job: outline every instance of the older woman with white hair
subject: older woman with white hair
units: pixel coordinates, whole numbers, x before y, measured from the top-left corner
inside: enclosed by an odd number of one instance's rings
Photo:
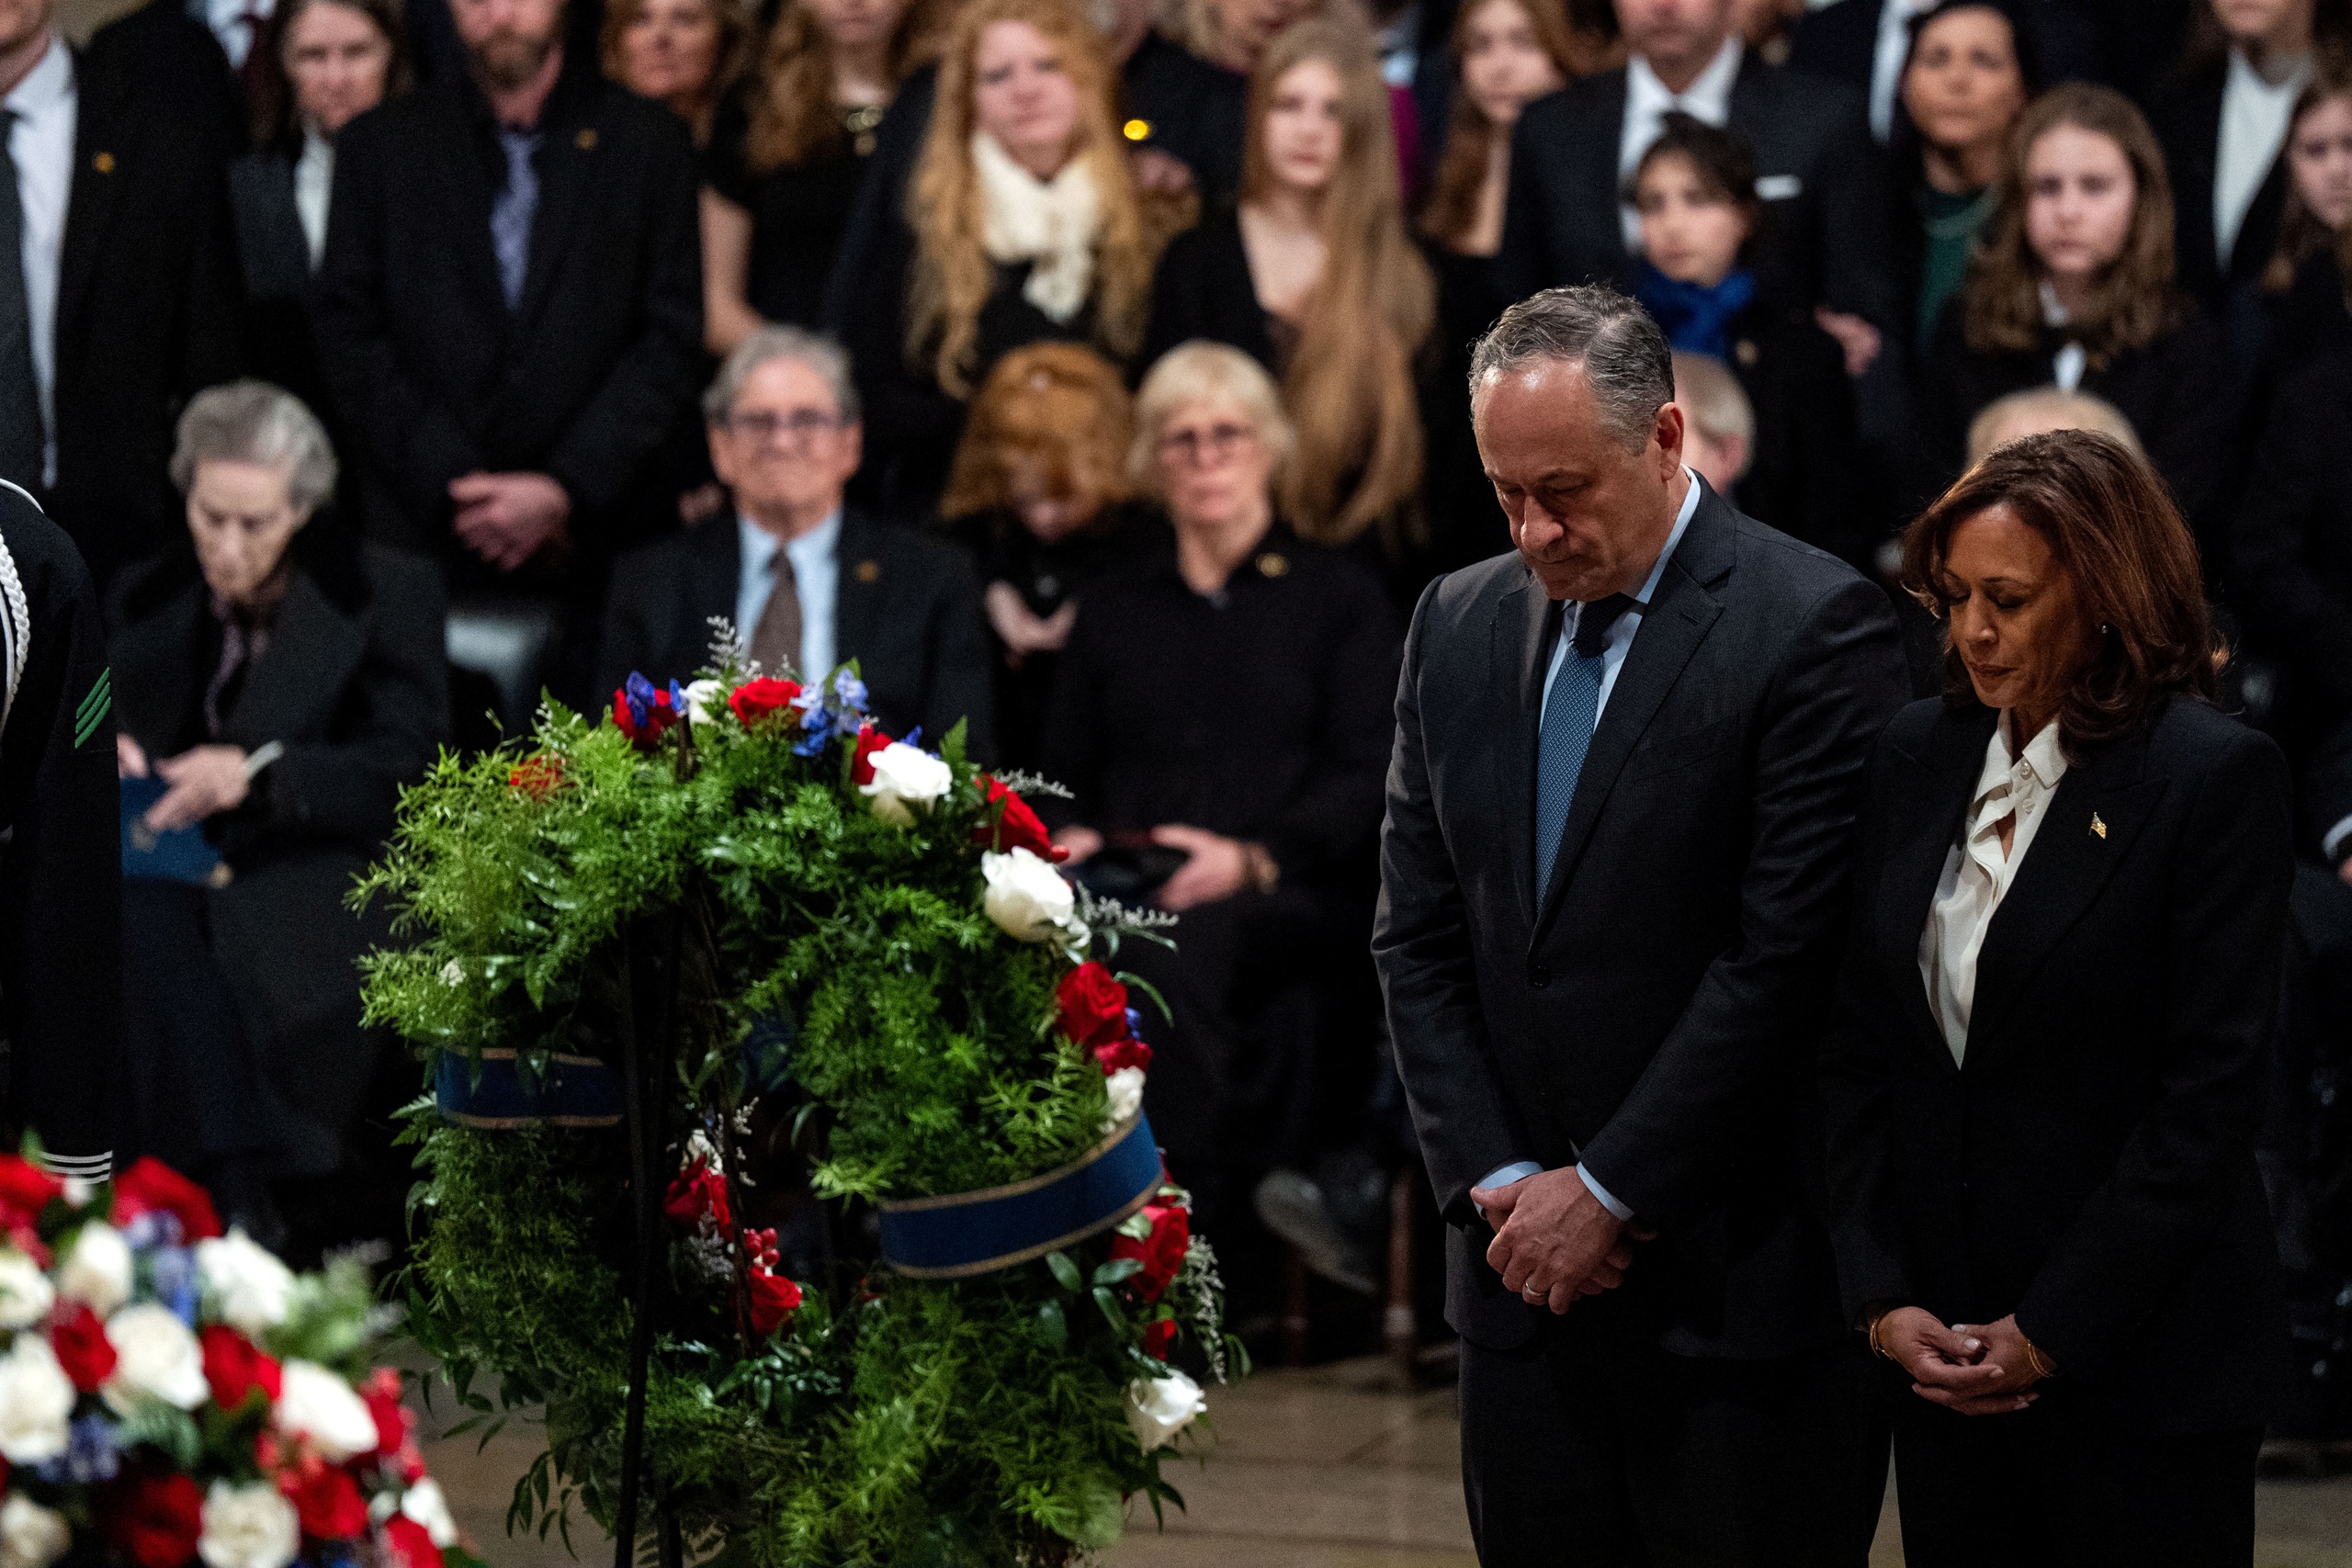
[[[132,848],[125,863],[126,1023],[118,1157],[151,1153],[212,1186],[229,1215],[263,1235],[281,1229],[270,1189],[302,1201],[292,1239],[299,1250],[352,1234],[304,1234],[306,1214],[330,1225],[379,1220],[351,1184],[371,1174],[354,1137],[386,1053],[360,1023],[356,959],[389,938],[381,910],[355,916],[344,898],[390,831],[399,789],[422,778],[448,730],[443,592],[430,566],[357,543],[330,510],[337,463],[320,421],[295,397],[265,382],[240,381],[199,393],[181,418],[170,473],[186,498],[187,541],[124,577],[109,617],[119,767]]]
[[[1167,508],[1173,547],[1090,590],[1064,649],[1044,747],[1046,773],[1072,790],[1072,799],[1044,801],[1079,876],[1101,892],[1182,913],[1177,952],[1136,943],[1120,955],[1167,998],[1173,1025],[1155,1034],[1148,1107],[1172,1168],[1229,1250],[1255,1179],[1272,1166],[1303,1163],[1318,1091],[1369,1068],[1373,1026],[1334,1028],[1322,994],[1369,998],[1369,987],[1330,984],[1366,961],[1374,843],[1381,818],[1399,638],[1381,582],[1353,556],[1304,545],[1280,521],[1273,498],[1294,442],[1271,377],[1251,356],[1228,346],[1194,341],[1163,355],[1141,383],[1131,468],[1140,488]],[[1227,1276],[1247,1296],[1252,1277],[1239,1256]]]

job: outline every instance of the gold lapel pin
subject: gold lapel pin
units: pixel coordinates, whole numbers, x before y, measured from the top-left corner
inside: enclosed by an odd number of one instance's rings
[[[594,151],[598,142],[597,131],[593,128],[582,128],[575,136],[575,144],[582,152]]]
[[[93,161],[93,168],[101,175],[110,174],[116,166],[116,159],[110,152],[101,151],[95,154]]]
[[[2107,838],[2109,829],[2100,816],[2095,811],[2091,819],[2091,832],[2103,840]]]
[[[878,561],[869,559],[859,562],[854,570],[857,581],[863,583],[872,583],[877,581],[882,573]]]

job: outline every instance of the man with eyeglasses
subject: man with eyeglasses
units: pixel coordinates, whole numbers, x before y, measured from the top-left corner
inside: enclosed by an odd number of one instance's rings
[[[831,341],[786,326],[757,331],[729,357],[703,400],[712,467],[734,501],[732,525],[723,517],[622,558],[615,571],[599,659],[600,690],[613,690],[636,670],[659,682],[686,678],[707,660],[715,618],[725,618],[766,673],[820,680],[854,659],[878,721],[895,737],[921,726],[926,745],[935,746],[958,718],[967,723],[967,750],[985,760],[993,749],[991,666],[976,577],[954,547],[846,508],[842,491],[863,459],[863,427],[847,355]]]

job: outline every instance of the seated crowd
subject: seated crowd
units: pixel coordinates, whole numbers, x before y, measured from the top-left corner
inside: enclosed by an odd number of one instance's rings
[[[2306,764],[2311,861],[2352,867],[2352,54],[2346,0],[263,0],[242,11],[155,0],[69,49],[45,0],[26,0],[0,45],[13,178],[0,217],[25,265],[0,270],[0,475],[36,494],[83,550],[107,602],[126,778],[155,778],[150,829],[200,824],[226,874],[129,883],[130,1076],[117,1146],[183,1164],[257,1231],[315,1246],[379,1220],[400,1180],[380,1117],[406,1068],[359,1020],[351,959],[386,934],[340,900],[439,745],[488,746],[526,724],[542,691],[593,712],[628,672],[688,677],[723,618],[764,666],[816,672],[854,659],[893,733],[967,723],[975,754],[1067,785],[1049,814],[1079,878],[1185,914],[1180,950],[1140,960],[1170,1008],[1151,1113],[1209,1228],[1242,1236],[1264,1215],[1322,1271],[1363,1286],[1386,1202],[1362,1177],[1406,1163],[1366,950],[1402,627],[1433,577],[1510,547],[1468,426],[1467,348],[1503,306],[1541,288],[1602,279],[1640,299],[1670,338],[1694,470],[1749,513],[1886,582],[1931,687],[1933,629],[1899,590],[1894,533],[1980,455],[2021,433],[2089,425],[2143,450],[2196,527],[2208,586],[2238,653],[2231,699]],[[1231,1270],[1245,1313],[1271,1301],[1271,1249],[1238,1240]]]

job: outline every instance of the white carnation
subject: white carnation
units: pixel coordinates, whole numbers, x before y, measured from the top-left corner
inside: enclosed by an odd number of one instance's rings
[[[55,1292],[43,1270],[32,1258],[14,1247],[0,1247],[0,1329],[14,1330],[28,1327],[45,1319],[54,1304]]]
[[[65,1453],[70,1441],[70,1417],[77,1396],[73,1384],[60,1367],[49,1342],[38,1334],[18,1334],[9,1353],[0,1359],[0,1456],[13,1464],[37,1464]]]
[[[157,1303],[144,1303],[122,1308],[106,1322],[106,1337],[117,1354],[116,1369],[100,1389],[101,1395],[118,1414],[130,1415],[141,1396],[152,1397],[182,1410],[195,1410],[208,1401],[209,1393],[198,1339],[175,1313]]]
[[[913,806],[928,810],[953,787],[953,772],[943,760],[905,742],[894,741],[869,755],[868,761],[873,770],[872,781],[857,787],[871,800],[873,814],[902,829],[914,825]]]
[[[266,1249],[251,1240],[241,1228],[232,1228],[226,1237],[201,1240],[194,1250],[206,1297],[219,1318],[254,1339],[286,1321],[295,1280],[291,1271]]]
[[[299,1553],[301,1534],[297,1511],[274,1484],[265,1481],[238,1486],[218,1479],[212,1483],[202,1507],[198,1554],[209,1568],[288,1568]]]
[[[690,682],[683,688],[687,715],[691,724],[697,727],[714,722],[728,711],[727,690],[722,682],[706,677]]]
[[[109,1317],[130,1298],[133,1263],[130,1247],[119,1231],[100,1221],[85,1224],[57,1275],[57,1293],[86,1304],[100,1317]]]
[[[1170,1443],[1207,1408],[1199,1386],[1184,1374],[1171,1369],[1159,1376],[1137,1379],[1126,1389],[1125,1414],[1140,1445],[1147,1453]]]
[[[436,1547],[447,1548],[459,1542],[459,1531],[448,1506],[446,1496],[437,1482],[428,1477],[411,1485],[401,1499],[400,1511],[413,1521],[423,1527]]]
[[[1039,942],[1049,941],[1074,918],[1075,899],[1069,885],[1051,864],[1024,847],[1015,847],[1004,853],[984,853],[980,863],[985,882],[984,908],[989,917],[1009,934],[1023,942]]]
[[[71,1545],[71,1529],[63,1515],[35,1503],[19,1493],[0,1503],[0,1568],[44,1568],[62,1557]]]
[[[1138,1066],[1128,1066],[1113,1071],[1106,1079],[1109,1108],[1102,1129],[1107,1133],[1133,1119],[1141,1111],[1146,1077],[1145,1070]]]
[[[283,1363],[280,1393],[273,1409],[277,1428],[288,1438],[305,1438],[329,1463],[339,1463],[375,1451],[379,1438],[374,1418],[363,1399],[344,1379],[323,1366],[302,1359],[289,1359]]]

